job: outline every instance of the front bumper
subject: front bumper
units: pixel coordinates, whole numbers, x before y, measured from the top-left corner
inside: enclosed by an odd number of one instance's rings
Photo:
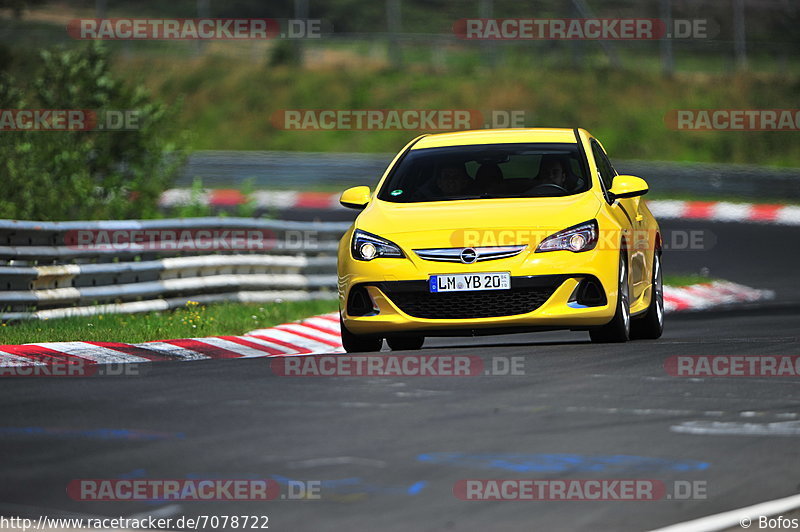
[[[611,250],[594,250],[582,253],[563,251],[534,253],[529,250],[516,257],[474,264],[428,262],[412,255],[404,259],[377,259],[369,262],[357,261],[347,254],[339,252],[339,283],[340,309],[346,328],[356,334],[427,333],[431,335],[486,330],[543,329],[584,329],[608,323],[614,316],[617,301],[619,252]],[[427,290],[429,275],[439,274],[480,272],[508,272],[512,275],[511,290],[429,294]],[[603,303],[592,306],[578,304],[575,300],[578,285],[585,279],[595,279],[604,294]],[[371,308],[367,315],[356,315],[348,311],[349,296],[352,289],[365,291]],[[450,301],[436,300],[431,305],[425,302],[441,296],[450,297]],[[514,298],[512,292],[520,293],[529,287],[531,293]]]

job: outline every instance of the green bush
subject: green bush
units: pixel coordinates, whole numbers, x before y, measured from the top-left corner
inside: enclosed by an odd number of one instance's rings
[[[174,128],[175,113],[161,103],[152,100],[143,88],[126,84],[112,76],[106,51],[100,44],[92,43],[83,48],[69,51],[43,51],[40,55],[41,62],[33,79],[25,84],[4,73],[0,78],[0,109],[77,109],[94,111],[100,118],[110,111],[135,111],[135,127],[127,130],[37,131],[0,132],[0,180],[4,188],[0,198],[0,217],[37,220],[110,219],[148,217],[157,215],[157,203],[160,193],[172,183],[177,171],[185,159],[183,135]]]
[[[270,49],[267,62],[269,67],[284,66],[296,66],[302,63],[302,59],[300,49],[295,42],[287,40],[277,40]]]

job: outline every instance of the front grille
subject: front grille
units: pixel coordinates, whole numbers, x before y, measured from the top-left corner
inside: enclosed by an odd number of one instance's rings
[[[425,249],[415,249],[414,251],[417,256],[424,260],[443,262],[460,262],[467,263],[487,261],[513,257],[522,252],[528,246],[524,245],[518,245],[516,246],[500,246],[468,248],[447,248]],[[472,251],[473,260],[462,260],[462,254],[468,250]]]
[[[546,302],[563,280],[560,276],[546,276],[550,279],[538,279],[534,286],[514,286],[526,284],[518,278],[512,278],[512,288],[508,290],[500,290],[461,292],[429,293],[426,281],[416,285],[410,284],[415,282],[390,282],[380,283],[379,287],[400,310],[413,317],[431,319],[470,319],[509,316],[524,314],[534,311]]]

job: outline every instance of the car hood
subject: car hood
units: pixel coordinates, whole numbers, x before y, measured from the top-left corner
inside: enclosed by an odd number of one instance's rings
[[[549,198],[511,198],[412,203],[396,203],[374,200],[359,216],[356,222],[356,228],[390,239],[403,247],[472,247],[476,245],[506,245],[526,243],[530,244],[552,233],[594,218],[600,209],[600,203],[595,196],[588,192],[572,196]],[[478,241],[472,237],[479,235]]]

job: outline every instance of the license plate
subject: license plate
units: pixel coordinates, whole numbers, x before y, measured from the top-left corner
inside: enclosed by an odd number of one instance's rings
[[[489,273],[452,274],[440,275],[432,275],[429,279],[429,289],[431,293],[444,292],[473,291],[494,290],[506,290],[510,289],[510,274],[506,272],[493,272]]]

